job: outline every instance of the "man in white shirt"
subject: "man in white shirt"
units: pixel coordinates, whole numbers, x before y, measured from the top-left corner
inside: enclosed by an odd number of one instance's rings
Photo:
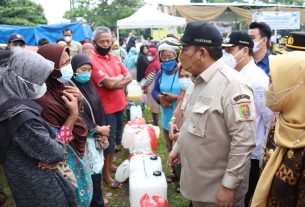
[[[263,155],[263,151],[265,143],[265,136],[267,132],[269,125],[273,118],[273,113],[270,109],[265,106],[264,93],[264,89],[268,86],[269,82],[269,78],[255,63],[253,57],[253,48],[254,44],[251,38],[246,31],[234,31],[228,35],[228,36],[223,42],[222,46],[225,50],[226,54],[235,64],[234,68],[242,74],[248,83],[252,88],[254,96],[255,109],[256,121],[256,148],[253,150],[251,158],[251,165],[249,183],[249,189],[245,201],[245,207],[248,207],[251,199],[253,195],[257,182],[259,178],[260,167],[262,163]]]

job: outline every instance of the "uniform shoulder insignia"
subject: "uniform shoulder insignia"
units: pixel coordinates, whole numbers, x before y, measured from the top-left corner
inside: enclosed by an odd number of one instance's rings
[[[251,120],[249,119],[253,117],[251,117],[253,112],[252,111],[250,107],[251,107],[249,103],[243,103],[238,105],[239,109],[239,113],[241,120]]]
[[[250,101],[251,99],[249,95],[245,94],[241,94],[236,96],[232,99],[236,102],[240,101],[238,100],[246,99]]]
[[[255,115],[254,110],[255,112],[254,106],[253,99],[252,101],[252,96],[248,94],[244,94],[240,93],[241,94],[237,94],[233,95],[231,99],[235,116],[235,120],[236,122],[243,121],[250,121],[254,120]]]

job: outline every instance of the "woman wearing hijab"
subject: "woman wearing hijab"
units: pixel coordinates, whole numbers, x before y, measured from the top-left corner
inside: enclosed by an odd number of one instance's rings
[[[140,47],[140,51],[138,57],[136,66],[137,68],[137,78],[136,78],[138,82],[141,82],[144,77],[145,73],[145,72],[147,68],[148,63],[147,56],[148,49],[146,45],[143,45]]]
[[[143,86],[142,84],[142,88],[147,95],[147,104],[149,107],[151,111],[153,120],[153,124],[158,127],[158,122],[160,110],[160,108],[158,104],[153,98],[151,93],[153,88],[155,79],[157,74],[160,70],[161,67],[158,54],[157,53],[157,49],[155,48],[150,48],[149,50],[148,48],[147,58],[149,62],[144,76],[145,80]]]
[[[181,89],[179,83],[179,77],[178,60],[177,62],[178,56],[178,51],[179,51],[178,47],[167,44],[167,41],[177,41],[172,38],[167,38],[159,44],[158,50],[161,62],[161,71],[157,75],[152,92],[152,95],[155,101],[161,105],[162,113],[162,126],[168,152],[172,151],[173,141],[169,137],[169,123],[173,115],[173,113],[176,107],[176,103]],[[177,175],[176,171],[174,169],[174,176],[168,176],[168,182],[172,182],[176,179]]]
[[[122,61],[123,61],[123,60],[119,44],[117,41],[115,41],[112,46],[111,49],[111,53],[115,55]]]
[[[91,56],[93,52],[94,47],[93,46],[91,43],[85,43],[84,45],[83,43],[82,50],[82,54],[87,55],[85,56],[91,57]]]
[[[104,207],[104,201],[102,193],[102,169],[104,164],[103,149],[96,149],[94,137],[100,136],[105,147],[107,147],[110,128],[106,124],[106,119],[104,111],[98,93],[97,93],[94,85],[90,79],[91,75],[92,65],[90,59],[86,56],[82,54],[76,54],[73,58],[71,62],[72,67],[73,71],[76,75],[72,79],[71,84],[77,87],[81,91],[84,96],[83,107],[84,105],[84,110],[81,114],[87,125],[89,133],[88,134],[87,144],[88,154],[93,184],[93,197],[90,206],[93,207]]]
[[[274,206],[283,207],[293,206],[298,207],[305,206],[305,112],[304,108],[305,104],[305,52],[296,51],[280,55],[269,57],[270,73],[271,81],[268,88],[265,92],[265,99],[266,105],[273,111],[278,113],[278,117],[275,128],[274,139],[277,146],[271,155],[261,175],[255,191],[251,206],[256,207]]]
[[[69,48],[53,44],[48,44],[41,47],[37,52],[47,59],[55,63],[54,68],[55,68],[46,82],[47,90],[46,94],[36,102],[43,107],[42,118],[47,121],[54,131],[58,130],[68,116],[67,109],[63,104],[63,102],[61,98],[63,94],[67,92],[72,94],[78,101],[80,109],[83,100],[83,96],[79,90],[75,87],[66,85],[71,79],[73,75],[73,71],[70,63]],[[76,192],[78,204],[81,207],[89,206],[92,196],[92,186],[89,166],[87,165],[86,144],[88,130],[85,122],[81,116],[78,116],[72,132],[74,138],[67,146],[67,163],[72,170],[76,178],[77,184]]]
[[[37,99],[44,95],[46,91],[46,86],[45,82],[52,72],[54,68],[54,64],[35,53],[26,50],[22,50],[13,54],[8,67],[0,68],[0,84],[1,86],[0,95],[0,162],[4,169],[8,183],[12,192],[15,202],[18,207],[35,207],[40,206],[61,207],[78,207],[75,194],[70,184],[53,163],[57,163],[63,161],[65,156],[65,144],[73,139],[70,132],[74,129],[74,124],[78,116],[77,100],[70,93],[63,93],[61,97],[62,104],[66,109],[66,117],[58,127],[60,131],[56,134],[41,117],[42,108],[30,99]],[[45,165],[53,165],[52,169],[46,168]]]
[[[136,48],[134,47],[132,47],[129,52],[123,63],[124,63],[124,64],[131,74],[133,79],[137,78],[136,77],[136,71],[137,73],[136,66],[138,57],[138,53]]]

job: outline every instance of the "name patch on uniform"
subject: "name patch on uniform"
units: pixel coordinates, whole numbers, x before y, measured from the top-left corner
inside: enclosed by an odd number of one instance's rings
[[[232,99],[236,102],[237,102],[242,99],[246,99],[250,100],[250,96],[246,94],[241,94],[237,96]]]
[[[243,120],[250,120],[252,114],[250,113],[252,113],[250,107],[248,103],[241,103],[243,104],[239,104],[239,110],[240,118]]]
[[[212,99],[208,97],[200,96],[198,97],[198,101],[204,105],[211,105]]]

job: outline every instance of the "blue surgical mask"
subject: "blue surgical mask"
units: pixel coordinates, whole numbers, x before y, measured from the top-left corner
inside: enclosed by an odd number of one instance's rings
[[[118,49],[116,50],[111,50],[111,53],[117,56],[120,56],[120,50]]]
[[[62,83],[66,83],[70,81],[73,76],[73,70],[71,64],[69,64],[65,66],[60,68],[61,76],[60,78],[57,78],[58,81]]]
[[[76,81],[80,83],[86,83],[90,80],[91,74],[91,72],[87,71],[88,72],[84,72],[76,73],[78,74],[74,77],[75,81]]]
[[[190,86],[191,82],[190,78],[179,78],[179,84],[180,88],[186,91],[189,86]]]
[[[174,70],[174,69],[177,64],[177,60],[175,59],[173,60],[167,61],[165,62],[161,62],[161,69],[166,72],[168,72]]]

